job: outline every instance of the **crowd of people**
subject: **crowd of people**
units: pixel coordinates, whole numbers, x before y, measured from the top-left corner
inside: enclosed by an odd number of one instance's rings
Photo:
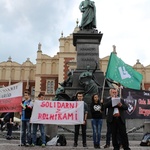
[[[84,101],[84,116],[83,120],[84,120],[83,124],[79,124],[74,126],[74,142],[73,147],[77,147],[78,145],[78,139],[80,127],[81,127],[82,133],[82,141],[83,147],[87,147],[86,136],[87,121],[88,113],[89,111],[91,114],[91,125],[93,133],[93,145],[95,149],[97,149],[101,148],[101,133],[103,122],[103,114],[107,115],[106,116],[107,127],[106,140],[106,144],[103,148],[109,148],[110,146],[110,141],[112,136],[112,144],[114,148],[114,150],[118,150],[122,147],[125,150],[130,150],[129,146],[128,137],[126,131],[126,126],[125,122],[124,111],[127,110],[127,106],[121,98],[120,97],[120,102],[114,106],[113,107],[113,102],[117,97],[118,99],[118,93],[117,89],[112,88],[114,89],[110,89],[110,96],[106,99],[108,100],[102,99],[100,101],[99,94],[97,93],[93,94],[91,101],[90,107],[89,109],[87,104],[84,100],[84,93],[80,92],[79,91],[76,95],[76,101]],[[24,94],[24,98],[21,104],[22,108],[21,117],[21,142],[19,146],[34,146],[36,145],[37,137],[37,129],[39,128],[41,136],[41,140],[42,142],[41,146],[44,147],[46,146],[45,133],[45,131],[44,124],[35,124],[31,125],[30,120],[34,103],[31,99],[29,91],[25,91]],[[12,129],[14,122],[13,117],[14,119],[14,113],[10,112],[12,113],[6,113],[1,116],[1,117],[5,118],[5,120],[7,128],[7,134],[6,139],[10,140],[12,135]],[[44,100],[44,95],[41,93],[39,93],[38,98],[38,100]],[[1,127],[4,125],[4,121],[0,120],[1,126]]]
[[[119,98],[118,95],[118,90],[114,88],[113,88],[111,89],[110,90],[110,96],[105,100],[99,98],[99,94],[97,93],[92,96],[90,107],[89,109],[91,114],[91,124],[93,132],[93,144],[95,149],[100,149],[101,147],[101,132],[103,121],[103,112],[107,113],[106,114],[107,129],[106,138],[106,145],[103,147],[105,148],[109,148],[110,146],[110,141],[112,136],[112,143],[114,150],[120,150],[120,148],[123,148],[125,150],[130,150],[129,145],[128,137],[126,131],[126,126],[124,114],[124,111],[128,109],[127,105],[124,103],[123,99]],[[75,125],[74,140],[74,145],[72,146],[77,147],[78,145],[78,138],[80,126],[81,126],[82,132],[82,141],[83,147],[87,147],[86,138],[86,124],[88,113],[88,106],[84,101],[84,123],[80,125]],[[82,101],[84,100],[84,96],[83,93],[78,92],[76,96],[77,100],[78,101]],[[116,105],[113,104],[116,99],[117,98],[121,99],[120,100]]]

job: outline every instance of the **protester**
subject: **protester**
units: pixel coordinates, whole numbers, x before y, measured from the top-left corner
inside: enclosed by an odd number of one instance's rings
[[[74,145],[72,146],[77,147],[78,145],[78,139],[80,127],[81,125],[82,133],[82,141],[83,147],[87,147],[86,138],[86,124],[88,112],[88,107],[87,103],[84,102],[84,119],[83,117],[84,121],[83,124],[75,125],[74,140]],[[82,92],[78,92],[76,95],[77,101],[83,101],[83,93]]]
[[[21,134],[22,132],[21,139],[21,145],[19,146],[29,146],[31,143],[31,125],[29,121],[31,116],[33,106],[33,102],[30,97],[30,93],[27,91],[25,91],[24,94],[24,99],[21,104],[22,108],[22,113],[21,118],[22,124],[21,129],[22,127],[22,131]],[[27,137],[27,144],[26,141],[26,135]]]
[[[110,143],[112,135],[111,128],[111,124],[112,123],[108,122],[108,120],[106,120],[107,129],[106,136],[106,145],[105,143],[104,148],[109,148],[110,147]],[[109,98],[108,96],[105,101],[108,101],[112,96],[113,98],[113,93],[111,91],[111,89],[109,94],[110,94]],[[117,138],[118,136],[118,142],[121,148],[122,146],[121,141],[119,133],[118,134]],[[105,110],[105,114],[107,117],[108,112],[108,108],[106,108]]]
[[[45,138],[45,129],[43,124],[33,124],[33,129],[32,142],[32,146],[35,146],[36,145],[37,135],[37,131],[38,125],[40,130],[41,135],[42,145],[40,146],[45,147],[46,143]],[[39,93],[38,98],[38,100],[42,100],[40,101],[44,100],[44,95],[41,93]]]
[[[94,94],[92,97],[92,101],[90,105],[91,117],[91,121],[93,132],[93,138],[94,148],[100,148],[101,131],[102,127],[102,121],[103,123],[102,119],[103,103],[100,102],[98,94]]]
[[[13,121],[14,116],[14,112],[11,112],[6,114],[9,119],[7,123],[6,121],[7,127],[7,134],[6,138],[7,140],[11,140],[12,138],[13,122],[14,120]]]
[[[130,150],[129,145],[128,137],[126,131],[125,119],[124,115],[124,111],[128,109],[127,105],[124,103],[123,99],[120,98],[119,100],[121,101],[116,105],[115,106],[115,102],[118,97],[118,93],[117,89],[110,89],[110,97],[108,101],[109,102],[104,103],[104,107],[107,108],[108,108],[107,120],[111,125],[112,138],[112,142],[114,149],[115,150],[119,150],[120,148],[120,146],[118,142],[118,137],[117,139],[118,133],[119,133],[123,147],[124,150]]]

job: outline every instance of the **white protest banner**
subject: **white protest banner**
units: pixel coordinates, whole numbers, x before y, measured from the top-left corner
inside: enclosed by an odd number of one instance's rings
[[[45,124],[49,124],[66,125],[83,124],[84,102],[82,101],[45,101],[47,100],[42,101],[38,100],[35,100],[33,109],[32,114],[30,121],[32,123]]]
[[[20,82],[6,87],[0,88],[0,112],[21,112],[22,109],[20,103],[21,105],[22,99],[22,82]]]

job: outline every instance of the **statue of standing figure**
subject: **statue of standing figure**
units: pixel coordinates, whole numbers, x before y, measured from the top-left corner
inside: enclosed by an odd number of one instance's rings
[[[93,1],[87,0],[85,0],[81,2],[79,6],[80,11],[83,13],[82,16],[82,18],[80,27],[81,31],[83,29],[91,29],[96,28],[96,11],[95,2]]]

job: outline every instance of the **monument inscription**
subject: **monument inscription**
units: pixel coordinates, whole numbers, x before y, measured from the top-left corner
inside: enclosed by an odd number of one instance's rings
[[[90,64],[92,70],[93,69],[95,68],[95,63],[93,62],[97,61],[99,57],[99,53],[96,45],[92,44],[86,44],[82,45],[84,44],[80,44],[78,45],[77,54],[77,63],[78,69],[85,69],[86,66]]]

